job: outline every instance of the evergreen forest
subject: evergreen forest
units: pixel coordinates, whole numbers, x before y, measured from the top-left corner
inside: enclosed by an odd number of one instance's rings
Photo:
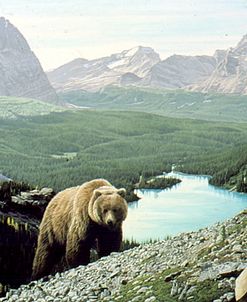
[[[42,116],[24,116],[13,119],[0,119],[0,173],[5,175],[17,181],[23,181],[35,187],[49,186],[58,191],[70,186],[79,185],[88,180],[99,177],[107,179],[117,186],[131,187],[140,180],[140,176],[151,177],[171,170],[173,164],[178,171],[200,174],[207,174],[212,176],[211,183],[246,192],[247,136],[247,123],[230,123],[166,117],[154,114],[130,111],[78,110],[76,111],[55,112]]]

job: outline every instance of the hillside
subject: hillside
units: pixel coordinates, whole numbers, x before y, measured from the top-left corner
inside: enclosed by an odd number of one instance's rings
[[[103,177],[109,180],[117,186],[129,186],[138,181],[140,175],[147,176],[156,175],[164,171],[170,171],[173,164],[177,164],[186,172],[213,175],[218,172],[225,169],[230,162],[228,156],[231,151],[235,161],[240,158],[237,146],[243,146],[247,144],[247,123],[236,123],[210,122],[186,119],[175,119],[151,114],[135,112],[125,112],[84,110],[76,112],[51,113],[50,115],[25,118],[19,118],[15,120],[1,120],[0,127],[0,159],[1,173],[13,179],[30,183],[33,185],[53,187],[56,191],[98,177]]]
[[[147,244],[119,253],[114,253],[86,266],[82,266],[48,277],[43,280],[35,281],[16,290],[12,290],[8,293],[6,298],[0,298],[1,302],[44,301],[58,301],[71,302],[79,300],[85,302],[91,301],[150,302],[157,302],[194,301],[198,302],[221,301],[236,301],[234,293],[236,278],[247,265],[246,259],[247,235],[247,215],[246,211],[223,223],[219,223],[208,228],[202,229],[197,232],[183,233],[175,237],[151,244]]]
[[[32,99],[25,98],[9,97],[1,97],[0,95],[0,118],[5,119],[15,119],[19,117],[37,116],[42,115],[48,114],[52,112],[59,112],[64,111],[64,108],[55,105],[40,101]]]
[[[243,142],[242,144],[238,144],[234,147],[217,154],[213,157],[206,157],[204,156],[196,158],[198,159],[192,163],[186,163],[177,167],[181,171],[188,172],[186,173],[203,174],[212,175],[213,177],[209,180],[210,184],[218,186],[222,186],[230,190],[236,191],[243,192],[247,193],[247,145]],[[227,130],[231,131],[230,129]]]
[[[128,87],[123,88],[117,87],[108,87],[99,92],[75,91],[60,93],[59,96],[63,102],[77,106],[79,109],[85,107],[93,109],[138,111],[173,117],[199,119],[215,121],[242,122],[247,122],[247,117],[246,113],[247,107],[247,96],[231,95],[217,94],[185,91],[181,90],[155,89],[146,88]]]
[[[50,84],[37,58],[30,48],[26,40],[16,27],[3,17],[0,17],[0,96],[12,96],[37,99],[57,104],[58,100],[56,93]]]

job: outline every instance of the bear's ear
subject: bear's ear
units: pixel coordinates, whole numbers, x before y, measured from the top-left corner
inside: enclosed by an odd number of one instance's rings
[[[125,198],[126,194],[126,189],[122,188],[121,188],[117,190],[117,192],[121,197]]]
[[[96,200],[101,194],[102,196],[102,192],[101,191],[96,189],[95,191],[94,189],[94,196]]]

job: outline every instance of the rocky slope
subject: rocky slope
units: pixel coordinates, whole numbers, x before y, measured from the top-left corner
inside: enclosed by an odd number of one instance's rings
[[[0,95],[32,98],[54,103],[57,103],[58,99],[55,91],[50,84],[37,58],[30,48],[27,42],[21,33],[7,20],[0,16]]]
[[[138,47],[105,57],[89,61],[87,60],[78,58],[52,71],[47,73],[48,77],[54,88],[58,91],[79,90],[77,89],[92,91],[96,91],[106,86],[115,84],[120,85],[127,85],[138,82],[140,78],[144,77],[153,65],[160,61],[159,55],[151,48],[139,46]]]
[[[216,60],[214,57],[206,56],[190,56],[174,55],[162,61],[153,66],[147,75],[143,79],[140,83],[141,86],[153,87],[174,88],[172,89],[181,88],[193,84],[198,83],[204,80],[210,76],[214,70],[216,66]]]
[[[124,302],[181,301],[212,301],[216,302],[235,301],[234,292],[236,278],[247,265],[246,253],[247,249],[247,213],[246,211],[225,222],[195,232],[183,233],[175,237],[151,244],[142,245],[136,248],[119,253],[114,253],[87,266],[83,266],[39,280],[23,286],[16,290],[11,290],[5,298],[1,298],[0,301],[30,302],[35,301],[39,302],[60,301],[68,302],[79,301],[117,301]]]
[[[210,77],[203,82],[192,86],[192,90],[196,91],[209,92],[228,93],[247,94],[247,35],[245,35],[235,48],[231,48],[224,52],[219,56],[219,61],[216,68]]]

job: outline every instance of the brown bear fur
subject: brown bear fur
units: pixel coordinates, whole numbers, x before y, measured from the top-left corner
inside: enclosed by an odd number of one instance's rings
[[[124,198],[126,192],[125,189],[117,189],[104,179],[97,179],[85,183],[81,186],[69,188],[59,193],[52,199],[47,207],[41,222],[36,252],[33,263],[33,271],[32,278],[37,279],[51,273],[53,267],[65,256],[68,267],[74,267],[81,264],[85,265],[89,263],[90,259],[90,249],[96,245],[99,258],[108,255],[114,251],[119,251],[122,239],[122,223],[127,215],[127,204]]]

